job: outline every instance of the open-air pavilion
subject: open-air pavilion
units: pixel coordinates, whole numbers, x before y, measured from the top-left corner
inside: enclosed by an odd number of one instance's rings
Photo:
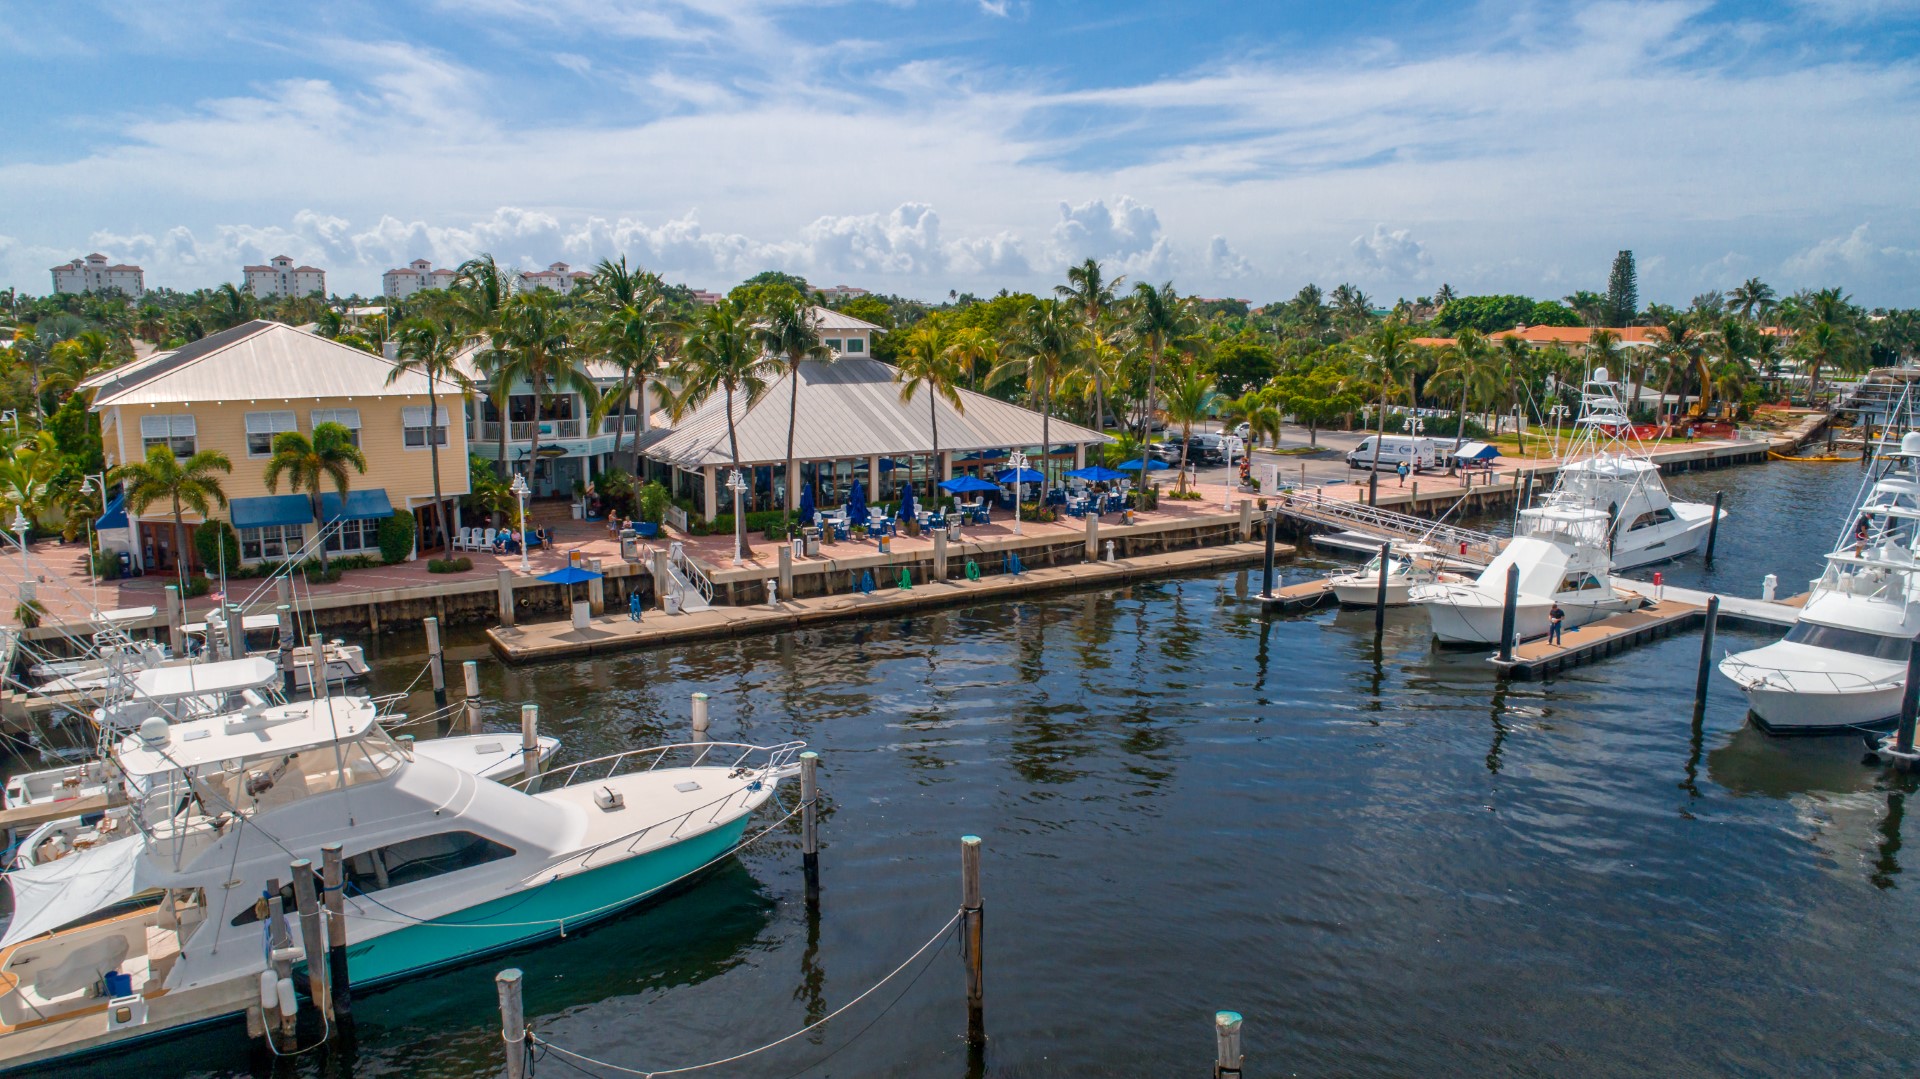
[[[1056,483],[1065,471],[1086,466],[1089,450],[1110,440],[1103,433],[1056,418],[1046,421],[1044,437],[1053,449],[1042,461],[1043,416],[1038,412],[961,388],[959,410],[923,388],[903,403],[895,368],[869,356],[846,355],[832,362],[802,361],[794,442],[795,476],[785,475],[791,373],[776,378],[750,408],[736,398],[734,412],[741,467],[750,486],[743,496],[748,511],[800,506],[801,491],[811,485],[818,507],[839,506],[857,479],[870,502],[891,502],[908,482],[924,497],[929,478],[939,481],[974,474],[990,481],[1006,468],[1010,451],[1027,454],[1030,468],[1045,468]],[[732,464],[725,393],[716,393],[671,429],[656,429],[641,438],[638,449],[643,478],[662,481],[677,498],[690,498],[703,518],[732,511],[726,483]],[[930,400],[937,418],[939,450],[936,458]]]

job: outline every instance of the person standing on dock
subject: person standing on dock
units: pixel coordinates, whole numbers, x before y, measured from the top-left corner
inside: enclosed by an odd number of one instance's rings
[[[1549,644],[1559,646],[1562,642],[1563,627],[1566,614],[1563,608],[1556,601],[1550,611],[1550,621]]]
[[[1405,461],[1401,461],[1398,465],[1396,470],[1399,480],[1399,487],[1404,488],[1410,471],[1409,464]]]

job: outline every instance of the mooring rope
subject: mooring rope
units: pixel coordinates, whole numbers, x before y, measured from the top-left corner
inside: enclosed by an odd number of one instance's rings
[[[842,1015],[865,1000],[906,970],[937,944],[944,950],[945,943],[965,912],[963,908],[956,911],[939,930],[897,966],[873,985],[824,1017],[769,1043],[723,1058],[703,1063],[672,1068],[653,1070],[636,1069],[593,1058],[565,1048],[537,1035],[530,1029],[525,1033],[528,1043],[601,1069],[648,1079],[694,1072],[737,1062],[782,1045],[821,1027]]]

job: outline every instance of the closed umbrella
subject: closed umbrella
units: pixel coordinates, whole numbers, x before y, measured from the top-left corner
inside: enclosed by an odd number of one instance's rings
[[[869,513],[864,485],[860,480],[855,480],[849,491],[846,505],[850,523],[864,524],[869,520]]]
[[[914,488],[909,484],[901,487],[901,499],[898,511],[898,518],[903,521],[913,519],[916,515],[914,509]]]
[[[811,525],[817,508],[813,484],[809,484],[803,486],[800,496],[799,512],[802,525]]]

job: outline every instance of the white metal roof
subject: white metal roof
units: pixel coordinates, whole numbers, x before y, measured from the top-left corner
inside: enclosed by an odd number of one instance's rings
[[[799,461],[931,452],[934,444],[929,399],[938,415],[939,449],[954,452],[1037,446],[1043,441],[1041,413],[961,388],[962,412],[922,388],[911,402],[902,402],[895,367],[869,357],[845,356],[832,362],[804,361],[800,364],[799,422],[794,433],[794,455]],[[643,455],[691,469],[731,462],[725,393],[714,393],[676,428],[641,441]],[[736,398],[734,413],[742,464],[767,464],[785,461],[791,375],[781,374],[749,410]],[[1095,444],[1107,442],[1110,436],[1055,417],[1046,426],[1052,445]]]
[[[851,330],[866,330],[874,332],[887,332],[882,327],[828,308],[819,306],[812,306],[810,310],[820,330],[845,332]]]
[[[278,322],[255,320],[92,378],[87,385],[98,388],[93,410],[116,405],[157,405],[209,401],[271,401],[326,398],[424,396],[428,391],[426,376],[408,370],[389,383],[395,364],[390,359]]]
[[[357,738],[374,725],[376,709],[366,697],[333,697],[266,708],[256,715],[231,714],[171,725],[164,743],[150,744],[137,733],[121,739],[117,756],[124,770],[131,776],[164,775],[176,769],[186,769],[217,762],[279,755]]]

